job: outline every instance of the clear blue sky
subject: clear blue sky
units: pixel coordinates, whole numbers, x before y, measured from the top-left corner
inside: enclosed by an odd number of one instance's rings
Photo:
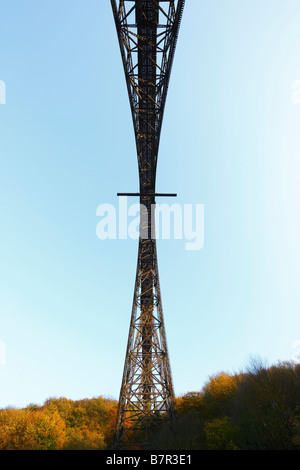
[[[116,192],[138,190],[137,162],[132,122],[118,43],[109,0],[0,0],[0,79],[6,82],[6,104],[0,104],[0,195],[1,213],[0,248],[0,341],[5,344],[6,360],[0,367],[0,406],[25,406],[31,402],[40,403],[52,396],[76,399],[101,395],[118,398],[126,348],[136,268],[137,242],[133,240],[99,240],[96,235],[96,208],[103,203],[118,204]],[[205,244],[201,251],[186,251],[182,240],[159,240],[158,245],[159,270],[168,343],[176,395],[200,389],[210,376],[222,370],[232,373],[242,370],[252,355],[257,355],[271,364],[292,359],[294,342],[300,339],[299,300],[300,262],[300,231],[299,214],[300,192],[300,106],[292,101],[292,84],[300,78],[300,0],[187,0],[177,46],[165,111],[158,162],[157,189],[161,192],[178,192],[178,203],[205,204]]]

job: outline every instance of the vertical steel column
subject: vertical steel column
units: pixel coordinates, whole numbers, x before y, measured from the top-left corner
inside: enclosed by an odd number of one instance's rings
[[[146,193],[155,193],[155,151],[152,146],[153,136],[155,132],[156,76],[156,34],[158,19],[158,10],[152,0],[136,3],[136,19],[138,35],[138,80],[142,95],[139,107],[139,138],[142,144],[139,156],[140,165],[139,170],[142,237],[140,241],[141,247],[141,308],[143,368],[142,372],[143,406],[145,410],[151,409],[151,392],[153,387],[151,374],[152,356],[153,318],[153,270],[154,242],[151,238],[151,230],[152,226],[151,215],[155,197]]]

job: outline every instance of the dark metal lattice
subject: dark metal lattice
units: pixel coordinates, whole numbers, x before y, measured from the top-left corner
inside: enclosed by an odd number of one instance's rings
[[[139,193],[141,207],[140,222],[140,236],[136,280],[128,342],[119,402],[114,442],[114,447],[122,447],[126,441],[132,439],[133,432],[142,439],[141,433],[154,423],[166,418],[172,421],[174,417],[174,394],[164,325],[159,282],[153,212],[155,205],[155,196],[164,194],[155,194],[155,186],[158,150],[165,104],[178,33],[185,1],[181,0],[111,0],[125,74],[134,128],[138,160],[140,192]]]

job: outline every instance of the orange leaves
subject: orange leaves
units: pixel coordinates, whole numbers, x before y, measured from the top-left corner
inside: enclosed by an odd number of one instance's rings
[[[221,372],[214,376],[210,377],[210,381],[205,385],[203,389],[204,395],[204,403],[211,417],[216,416],[222,416],[226,414],[230,405],[231,399],[234,397],[238,387],[237,382],[237,376],[232,376],[223,372]]]
[[[116,402],[99,397],[88,400],[74,401],[64,398],[52,398],[47,400],[43,406],[30,405],[25,409],[8,409],[0,410],[0,450],[45,450],[68,449],[105,449],[112,435],[115,422],[115,412]]]
[[[58,414],[49,415],[43,411],[37,410],[33,411],[29,409],[15,410],[17,409],[8,409],[0,411],[0,448],[4,450],[30,450],[32,449],[41,450],[61,449],[65,438],[65,424]]]
[[[158,449],[243,450],[300,450],[300,366],[288,363],[280,363],[269,368],[255,365],[245,373],[230,375],[222,372],[211,377],[200,392],[190,392],[176,399],[177,419],[172,429],[164,425],[161,429],[152,428],[149,436],[151,449]],[[63,398],[50,398],[41,406],[31,404],[25,409],[8,409],[0,410],[0,450],[46,450],[57,449],[80,450],[106,449],[111,444],[114,432],[116,419],[117,402],[101,397],[76,401]],[[127,435],[134,443],[137,439],[133,432]]]
[[[179,414],[187,413],[198,412],[202,409],[203,401],[203,394],[200,392],[188,392],[188,393],[176,399],[176,408]]]
[[[203,389],[206,394],[210,394],[215,398],[223,398],[228,397],[235,393],[237,387],[236,378],[233,376],[223,372],[210,377],[210,382],[205,385]]]
[[[66,435],[66,439],[64,447],[65,450],[97,450],[105,448],[104,435],[101,429],[90,429],[86,426],[81,427],[72,427],[68,429]]]

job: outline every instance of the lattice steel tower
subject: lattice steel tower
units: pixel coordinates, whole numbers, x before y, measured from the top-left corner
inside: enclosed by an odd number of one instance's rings
[[[142,441],[146,439],[148,427],[162,419],[174,420],[174,394],[163,318],[158,271],[153,210],[156,196],[176,196],[172,194],[157,194],[155,186],[158,150],[165,103],[178,33],[185,1],[181,0],[111,0],[125,74],[134,128],[138,160],[140,193],[118,193],[125,196],[134,195],[139,196],[141,206],[140,219],[140,232],[137,269],[131,319],[127,349],[120,395],[114,441],[114,448],[122,447],[134,438]]]

